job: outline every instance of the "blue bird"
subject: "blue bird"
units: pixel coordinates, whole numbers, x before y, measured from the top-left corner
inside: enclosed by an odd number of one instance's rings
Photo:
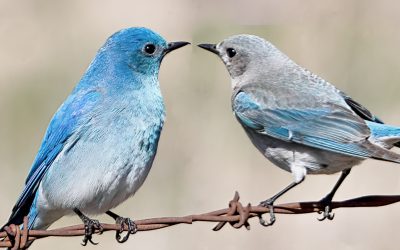
[[[101,223],[86,216],[105,213],[114,218],[121,228],[116,237],[119,242],[126,241],[129,235],[136,232],[136,226],[132,220],[121,217],[110,211],[135,193],[143,183],[149,172],[157,151],[157,147],[165,116],[165,110],[158,79],[159,68],[162,60],[166,54],[190,43],[178,42],[167,43],[161,36],[146,28],[128,28],[119,31],[112,35],[99,50],[80,81],[52,118],[33,164],[26,180],[24,189],[13,209],[9,220],[2,229],[11,224],[21,224],[25,215],[29,218],[29,229],[45,229],[63,216],[75,213],[80,217],[85,225],[84,245],[92,241],[92,234],[97,229],[102,232]],[[125,224],[129,228],[129,232],[122,240],[120,234]]]
[[[400,146],[400,127],[386,125],[364,107],[323,79],[303,68],[294,62],[269,42],[259,37],[251,35],[237,35],[228,38],[218,44],[202,44],[198,46],[218,55],[225,64],[230,74],[233,91],[232,98],[232,108],[235,115],[254,145],[266,158],[279,167],[293,174],[294,182],[275,195],[260,204],[270,208],[270,219],[268,223],[260,219],[262,225],[272,225],[275,220],[273,205],[276,199],[300,183],[305,179],[306,174],[331,174],[342,172],[341,176],[331,192],[322,199],[323,209],[323,217],[319,220],[333,219],[331,212],[331,202],[336,191],[349,173],[352,167],[369,158],[391,162],[400,163],[400,155],[388,150],[395,146]]]

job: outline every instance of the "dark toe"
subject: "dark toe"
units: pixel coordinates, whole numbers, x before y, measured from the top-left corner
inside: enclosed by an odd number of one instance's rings
[[[116,238],[117,242],[122,243],[126,242],[129,238],[130,234],[135,234],[137,231],[137,226],[134,221],[129,218],[126,218],[120,217],[116,219],[116,223],[120,225],[120,230],[116,231]],[[121,234],[124,230],[124,225],[126,225],[128,230],[127,229],[127,233],[121,240]]]

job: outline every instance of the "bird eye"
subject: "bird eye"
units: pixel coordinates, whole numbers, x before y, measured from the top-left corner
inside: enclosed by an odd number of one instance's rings
[[[144,52],[150,55],[151,55],[155,52],[156,48],[154,44],[146,44],[144,48]]]
[[[228,48],[226,51],[229,58],[230,57],[231,58],[235,56],[236,54],[236,50],[232,48]]]

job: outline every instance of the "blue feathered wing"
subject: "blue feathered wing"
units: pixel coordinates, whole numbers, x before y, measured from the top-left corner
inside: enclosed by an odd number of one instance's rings
[[[54,115],[48,127],[43,141],[26,180],[24,188],[12,211],[12,213],[6,225],[15,224],[22,224],[24,216],[28,214],[40,183],[46,173],[65,146],[73,147],[75,142],[79,140],[80,134],[84,132],[87,128],[85,125],[90,121],[93,108],[100,97],[100,93],[96,91],[90,91],[83,93],[76,93],[70,96]]]
[[[370,135],[370,131],[364,120],[347,107],[332,103],[326,103],[319,105],[310,105],[310,107],[304,107],[304,102],[297,105],[292,101],[290,106],[286,106],[273,103],[273,105],[266,103],[262,90],[253,90],[250,92],[238,91],[233,98],[232,103],[234,112],[238,119],[245,128],[253,130],[260,134],[267,135],[280,140],[297,143],[311,147],[360,158],[372,157],[392,161],[398,161],[398,157],[391,152],[374,145],[367,140]]]

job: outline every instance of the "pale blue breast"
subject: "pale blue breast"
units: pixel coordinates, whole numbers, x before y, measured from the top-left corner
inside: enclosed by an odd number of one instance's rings
[[[136,192],[142,184],[148,173],[156,153],[158,141],[164,120],[164,106],[159,89],[149,88],[109,98],[99,106],[96,114],[85,127],[79,138],[70,138],[65,148],[55,160],[42,182],[43,190],[42,196],[53,208],[68,209],[76,207],[87,213],[102,213],[114,207]]]

